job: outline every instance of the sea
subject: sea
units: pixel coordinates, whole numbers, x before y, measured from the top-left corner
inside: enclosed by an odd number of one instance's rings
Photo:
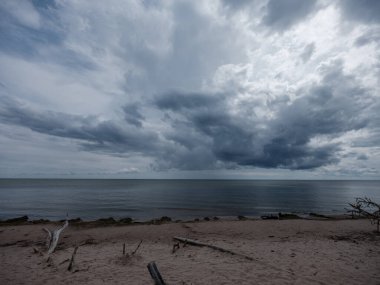
[[[118,218],[129,217],[137,221],[144,221],[165,216],[175,219],[188,220],[206,217],[217,217],[256,216],[283,213],[293,213],[302,215],[310,213],[329,214],[344,214],[349,207],[348,203],[353,202],[358,197],[367,197],[380,203],[380,181],[323,180],[172,180],[89,179],[0,179],[0,219],[7,219],[27,215],[31,219],[63,220],[67,213],[70,219],[79,217],[85,220],[92,220],[109,217]]]

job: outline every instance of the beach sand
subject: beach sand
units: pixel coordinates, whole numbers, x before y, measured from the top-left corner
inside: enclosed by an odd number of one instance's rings
[[[45,252],[46,233],[42,229],[43,227],[54,228],[58,224],[6,226],[0,226],[0,284],[154,284],[147,269],[147,263],[155,261],[165,281],[169,284],[331,284],[380,284],[380,236],[374,233],[375,227],[367,220],[265,220],[221,221],[168,223],[159,225],[141,225],[94,227],[70,226],[63,232],[58,248],[47,263],[46,257],[34,252],[33,246]],[[189,238],[215,245],[252,257],[252,262],[240,256],[222,252],[209,248],[182,244],[176,252],[172,253],[174,235]],[[68,262],[76,245],[80,245],[76,255],[73,270],[68,272]],[[126,243],[127,254],[133,252],[142,239],[142,243],[135,255],[128,257],[122,255],[123,243]]]

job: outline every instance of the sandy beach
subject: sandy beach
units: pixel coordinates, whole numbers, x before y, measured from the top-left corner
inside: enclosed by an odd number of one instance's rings
[[[228,221],[216,221],[168,223],[159,225],[144,225],[89,227],[71,225],[63,232],[57,248],[48,262],[46,257],[34,252],[33,247],[45,252],[46,233],[42,229],[43,227],[54,228],[59,224],[4,226],[0,227],[0,284],[154,284],[147,269],[147,263],[155,261],[165,281],[169,284],[364,284],[380,284],[380,235],[374,234],[374,226],[367,220],[264,220]],[[174,235],[218,246],[231,251],[251,257],[253,260],[208,248],[180,244],[180,248],[173,253]],[[76,245],[79,246],[72,271],[67,270],[70,259]],[[126,243],[126,253],[130,256],[123,256],[123,243]],[[131,255],[138,245],[142,241],[135,254]]]

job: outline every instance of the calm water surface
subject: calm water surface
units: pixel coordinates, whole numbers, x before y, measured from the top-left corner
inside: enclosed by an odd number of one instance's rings
[[[27,214],[31,219],[45,218],[56,220],[63,219],[67,212],[71,218],[80,217],[87,220],[105,217],[131,217],[138,220],[145,220],[166,215],[176,219],[189,219],[210,216],[235,216],[239,215],[254,216],[271,213],[284,212],[306,213],[313,212],[329,214],[345,212],[348,202],[352,202],[355,197],[369,197],[376,201],[380,201],[380,181],[312,181],[288,180],[284,181],[274,180],[87,180],[37,179],[0,179],[0,220]]]

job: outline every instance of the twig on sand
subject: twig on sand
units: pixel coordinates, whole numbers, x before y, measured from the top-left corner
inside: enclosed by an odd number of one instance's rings
[[[35,253],[37,253],[41,256],[45,255],[42,253],[44,252],[42,252],[38,249],[35,247],[33,247],[34,254]]]
[[[174,254],[176,251],[177,250],[180,248],[180,243],[178,242],[174,244],[173,243],[172,253]]]
[[[127,257],[128,258],[136,254],[136,253],[140,247],[143,241],[144,240],[140,240],[139,244],[137,246],[134,251],[133,251],[130,253],[126,253],[126,243],[123,243],[123,256]]]
[[[132,255],[134,255],[137,251],[141,245],[143,241],[141,240],[137,247],[136,248],[131,254]]]
[[[74,262],[74,259],[76,254],[79,247],[77,246],[76,246],[70,260],[70,262],[67,270],[70,271],[72,271],[73,266]]]
[[[70,259],[68,258],[64,260],[57,265],[61,265],[65,263],[70,261]]]
[[[190,239],[179,237],[174,237],[173,239],[177,241],[185,243],[191,245],[203,247],[208,247],[222,252],[231,254],[233,255],[242,257],[250,261],[254,261],[255,259],[249,256],[231,251],[231,250],[226,249],[210,244],[208,244],[200,242]]]
[[[151,276],[155,283],[155,285],[166,285],[166,284],[161,275],[154,261],[148,264],[147,267]]]

